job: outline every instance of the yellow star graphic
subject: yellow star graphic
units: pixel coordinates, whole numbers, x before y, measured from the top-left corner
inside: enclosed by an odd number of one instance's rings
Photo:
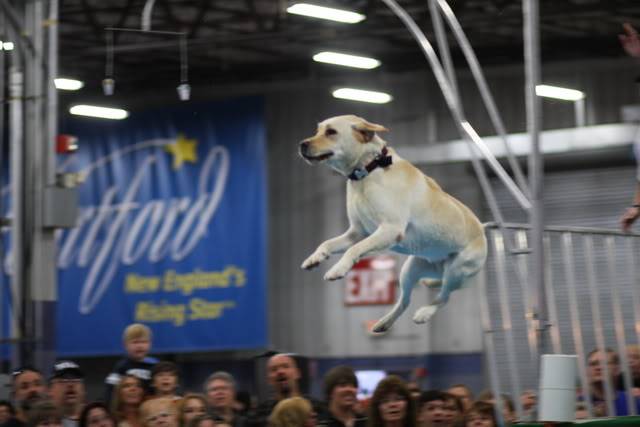
[[[165,150],[173,155],[173,169],[178,170],[182,165],[186,161],[197,163],[197,156],[196,147],[197,141],[194,139],[186,139],[183,134],[179,134],[175,142],[165,146]]]

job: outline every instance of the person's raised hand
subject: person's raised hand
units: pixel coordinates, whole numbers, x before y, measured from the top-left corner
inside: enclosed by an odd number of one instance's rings
[[[624,34],[619,34],[619,39],[626,53],[630,56],[636,58],[640,58],[640,37],[634,27],[629,23],[623,23]]]
[[[623,232],[629,232],[632,225],[635,221],[640,215],[640,208],[636,207],[629,207],[624,213],[620,220],[620,224]]]

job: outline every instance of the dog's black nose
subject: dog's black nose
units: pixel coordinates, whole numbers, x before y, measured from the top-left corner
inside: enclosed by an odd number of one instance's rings
[[[307,141],[302,141],[299,146],[300,153],[303,155],[306,155],[308,150],[309,145]]]

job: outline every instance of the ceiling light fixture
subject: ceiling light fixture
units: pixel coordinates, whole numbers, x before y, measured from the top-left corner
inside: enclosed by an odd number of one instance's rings
[[[392,96],[386,93],[382,92],[371,91],[351,88],[341,88],[332,92],[332,94],[335,98],[358,101],[371,103],[382,104],[390,102],[393,98]]]
[[[12,42],[4,42],[0,41],[0,50],[10,51],[14,49],[14,43]]]
[[[313,61],[319,62],[350,67],[365,69],[372,69],[381,65],[380,61],[376,59],[368,57],[359,56],[327,51],[323,51],[313,56]]]
[[[75,79],[61,78],[55,78],[54,81],[55,87],[60,90],[66,90],[73,91],[81,89],[84,85],[84,82]]]
[[[575,101],[580,100],[585,98],[585,93],[581,91],[572,89],[565,88],[546,85],[537,85],[535,89],[538,96],[551,98],[569,101]]]
[[[69,112],[74,115],[78,115],[92,117],[100,118],[117,120],[121,120],[127,118],[129,114],[126,110],[114,108],[110,108],[97,106],[87,105],[75,105],[70,108]]]
[[[335,21],[337,22],[353,24],[363,21],[367,16],[358,13],[346,10],[330,8],[306,3],[297,3],[287,8],[287,13]]]

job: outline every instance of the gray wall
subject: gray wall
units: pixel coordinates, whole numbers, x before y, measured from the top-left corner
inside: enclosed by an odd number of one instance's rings
[[[321,166],[308,166],[297,155],[297,142],[315,132],[316,123],[327,117],[339,114],[354,113],[389,127],[392,131],[383,137],[392,145],[420,145],[460,138],[429,70],[423,72],[398,75],[354,73],[351,80],[293,82],[271,87],[267,85],[256,91],[267,93],[270,239],[269,254],[269,287],[270,333],[272,348],[320,357],[336,357],[366,355],[407,355],[425,353],[460,353],[481,351],[477,287],[454,294],[449,305],[427,325],[415,326],[410,319],[413,311],[430,297],[425,289],[416,289],[412,306],[384,339],[370,337],[364,332],[363,322],[380,317],[389,307],[345,307],[342,302],[343,282],[323,282],[322,275],[337,258],[332,258],[312,273],[300,270],[299,265],[323,240],[341,233],[347,227],[344,179]],[[627,59],[552,65],[543,67],[543,82],[580,89],[586,92],[587,124],[619,122],[619,106],[635,103],[637,99],[634,78],[639,69]],[[525,131],[525,119],[522,71],[516,68],[484,70],[509,133]],[[434,177],[443,187],[479,213],[486,211],[477,181],[468,164],[425,166],[424,171]],[[329,89],[341,84],[386,89],[396,98],[392,103],[380,107],[331,99]],[[482,136],[494,134],[475,85],[463,74],[460,83],[466,115]],[[574,123],[574,112],[571,103],[544,100],[543,105],[544,129],[571,127]]]

